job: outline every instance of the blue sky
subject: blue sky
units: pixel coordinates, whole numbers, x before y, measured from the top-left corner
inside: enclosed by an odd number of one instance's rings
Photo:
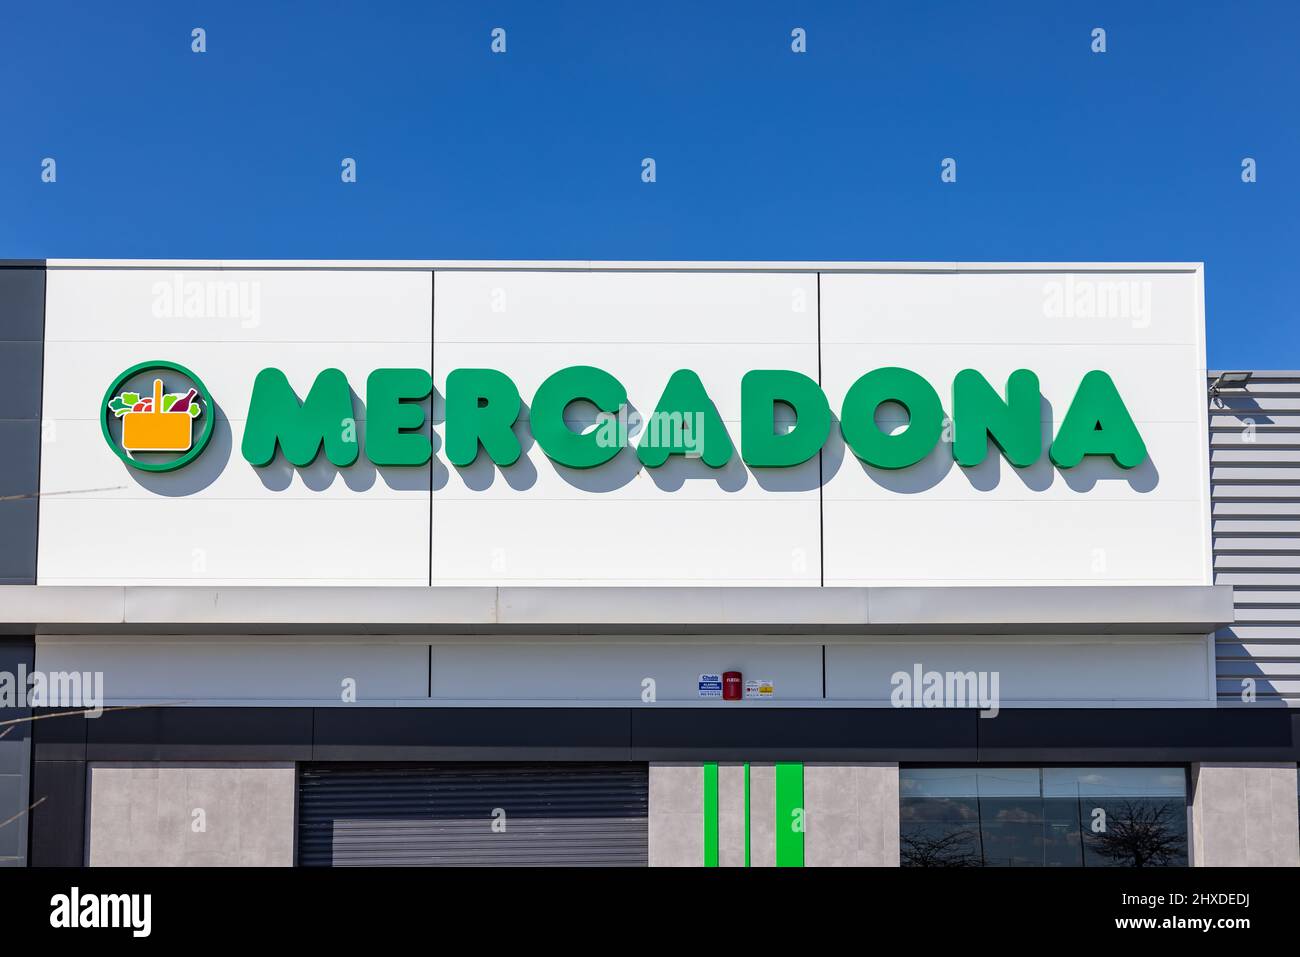
[[[9,3],[0,15],[0,257],[970,260],[1205,261],[1211,367],[1300,367],[1300,321],[1295,304],[1300,188],[1292,168],[1300,148],[1300,3],[1210,0],[937,2],[667,2],[192,2]],[[341,158],[357,159],[358,183],[340,182]],[[205,27],[209,51],[191,53],[190,30]],[[940,183],[942,158],[957,159],[957,183]],[[507,53],[490,53],[490,30],[507,30]],[[790,30],[807,30],[807,54],[790,51]],[[657,183],[641,182],[641,158],[656,159]],[[1258,182],[1241,182],[1242,158],[1257,160]],[[1090,32],[1107,30],[1107,53],[1092,54]],[[42,184],[40,163],[56,158],[57,183]]]

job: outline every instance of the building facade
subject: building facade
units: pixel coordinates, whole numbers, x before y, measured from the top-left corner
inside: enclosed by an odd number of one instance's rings
[[[693,866],[1062,866],[1299,865],[1300,662],[1300,372],[1223,375],[1206,367],[1203,272],[1198,264],[221,262],[44,261],[0,267],[0,338],[12,405],[1,418],[0,530],[0,861],[22,865],[643,864]]]

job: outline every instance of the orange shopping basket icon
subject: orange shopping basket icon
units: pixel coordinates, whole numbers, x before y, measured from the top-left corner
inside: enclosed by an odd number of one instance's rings
[[[122,445],[126,451],[187,451],[192,445],[192,418],[188,411],[163,411],[163,381],[155,378],[153,386],[152,406],[148,411],[128,412],[123,416]]]

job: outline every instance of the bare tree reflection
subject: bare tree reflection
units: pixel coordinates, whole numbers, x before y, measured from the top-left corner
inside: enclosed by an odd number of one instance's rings
[[[900,851],[901,865],[911,867],[978,867],[983,863],[979,855],[972,850],[977,846],[976,833],[962,830],[950,832],[934,837],[915,832],[902,835]]]
[[[1117,866],[1137,867],[1170,866],[1182,862],[1185,854],[1185,835],[1180,817],[1186,812],[1170,803],[1126,802],[1113,813],[1108,814],[1107,831],[1089,836],[1092,850],[1099,856],[1107,859]]]

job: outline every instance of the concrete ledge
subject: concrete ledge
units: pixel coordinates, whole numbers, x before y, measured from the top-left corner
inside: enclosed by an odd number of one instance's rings
[[[914,588],[870,588],[870,620],[873,625],[925,626],[957,626],[964,631],[973,626],[998,626],[1008,622],[1073,627],[1099,626],[1098,631],[1154,630],[1181,633],[1215,630],[1215,622],[1229,623],[1235,620],[1232,586],[1058,586],[1050,587]]]
[[[0,634],[316,633],[377,634],[679,633],[796,634],[1048,634],[1207,633],[1234,621],[1231,586],[1100,586],[856,588],[574,587],[360,587],[48,586],[0,585]]]

